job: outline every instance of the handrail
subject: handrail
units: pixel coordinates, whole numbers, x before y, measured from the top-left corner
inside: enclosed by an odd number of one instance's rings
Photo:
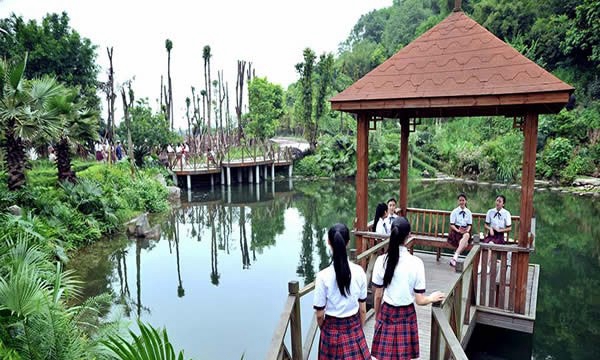
[[[267,359],[277,359],[280,351],[289,322],[290,316],[294,307],[294,304],[296,299],[292,296],[288,296],[286,301],[277,326],[273,336],[269,350],[267,354]]]
[[[283,341],[289,323],[295,324],[291,328],[292,346],[296,345],[296,350],[292,349],[291,355],[294,360],[300,358],[304,360],[308,359],[313,346],[314,341],[318,328],[315,315],[313,315],[312,321],[304,340],[304,344],[300,344],[302,339],[300,328],[299,299],[311,292],[315,287],[314,281],[304,286],[302,289],[294,290],[293,285],[297,286],[297,281],[289,282],[289,287],[290,293],[288,297],[271,343],[266,359],[271,360],[277,359],[283,347],[285,348]],[[376,258],[376,254],[388,245],[389,239],[384,240],[384,241],[356,256],[356,251],[351,249],[349,258],[356,263],[358,263],[370,256],[373,262]],[[367,314],[366,319],[372,317],[374,313],[372,308]]]
[[[447,318],[440,307],[434,306],[432,308],[432,318],[436,321],[449,349],[450,353],[455,360],[469,360],[465,353],[460,342],[457,338],[453,331]]]

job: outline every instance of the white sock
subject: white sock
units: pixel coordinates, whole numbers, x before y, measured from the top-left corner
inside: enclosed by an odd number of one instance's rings
[[[453,258],[455,261],[458,260],[458,255],[456,252],[453,257]]]

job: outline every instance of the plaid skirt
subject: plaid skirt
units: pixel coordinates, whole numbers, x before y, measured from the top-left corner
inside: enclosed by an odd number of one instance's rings
[[[361,324],[358,312],[356,315],[345,318],[339,318],[326,316],[321,329],[318,360],[369,360],[371,357]]]
[[[461,239],[464,234],[450,230],[450,232],[448,238],[448,243],[450,243],[453,247],[457,248],[459,244]],[[469,232],[469,242],[471,242],[471,235]]]
[[[377,319],[374,331],[373,343],[371,348],[373,357],[379,360],[399,360],[419,358],[419,342],[417,317],[414,304],[396,307],[388,304],[384,302]]]
[[[499,245],[505,244],[504,233],[500,232],[494,232],[494,235],[490,235],[489,232],[483,240],[483,242],[487,243],[492,242],[496,244],[501,244]]]

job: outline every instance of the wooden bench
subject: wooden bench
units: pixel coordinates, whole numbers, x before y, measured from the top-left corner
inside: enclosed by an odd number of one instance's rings
[[[450,244],[447,240],[450,229],[450,217],[451,211],[411,208],[407,208],[407,217],[411,225],[411,232],[413,236],[413,240],[409,243],[409,248],[412,253],[414,246],[423,247],[434,248],[436,252],[437,262],[441,258],[441,249],[448,249],[455,250],[455,247]],[[486,214],[478,213],[473,213],[473,223],[471,232],[472,236],[472,240],[483,239],[486,230],[484,226]],[[518,239],[520,220],[519,216],[511,216],[512,227],[510,231],[505,233],[506,244],[511,245],[518,243]],[[473,241],[464,249],[467,251],[471,249]]]

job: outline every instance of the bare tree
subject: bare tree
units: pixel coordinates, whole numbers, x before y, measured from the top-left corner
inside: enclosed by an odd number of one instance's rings
[[[121,88],[121,94],[123,103],[124,117],[125,122],[127,130],[128,155],[129,159],[132,178],[134,176],[135,168],[134,164],[133,145],[131,133],[131,126],[130,111],[133,106],[134,100],[134,93],[131,86],[131,81],[127,81]],[[129,100],[128,101],[125,89],[125,85],[127,85],[128,89]]]
[[[211,78],[210,63],[211,53],[211,49],[209,45],[205,45],[203,49],[204,68],[205,86],[206,99],[205,106],[207,106],[206,112],[207,114],[207,125],[208,139],[209,147],[212,147],[211,130]]]
[[[236,92],[236,104],[235,108],[238,128],[237,135],[237,142],[239,145],[243,136],[242,120],[241,118],[242,114],[243,96],[243,92],[245,75],[245,71],[246,61],[242,60],[237,60],[237,69]]]
[[[165,47],[167,51],[168,55],[168,72],[167,76],[168,86],[168,93],[167,120],[170,120],[171,126],[171,130],[174,130],[173,107],[172,84],[170,69],[171,57],[171,51],[173,47],[173,43],[170,39],[166,39],[165,43]]]
[[[113,47],[107,47],[107,52],[109,60],[108,80],[103,89],[106,95],[107,105],[107,112],[108,110],[107,119],[107,129],[105,134],[105,138],[111,143],[113,139],[114,127],[114,104],[116,99],[116,95],[114,91],[114,79],[113,56]],[[109,162],[111,158],[109,155]]]

